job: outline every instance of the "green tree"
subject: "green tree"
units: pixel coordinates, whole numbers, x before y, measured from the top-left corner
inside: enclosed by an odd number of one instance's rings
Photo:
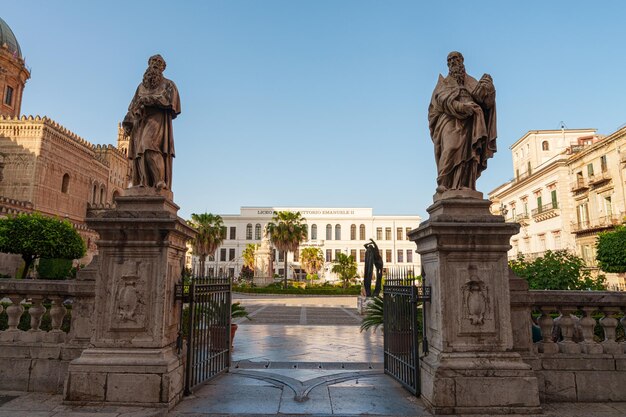
[[[310,275],[316,274],[324,265],[324,257],[321,249],[314,247],[307,247],[303,248],[300,254],[300,262],[304,270]]]
[[[25,263],[21,278],[26,277],[34,261],[39,257],[50,258],[77,259],[85,255],[86,249],[85,243],[69,221],[64,221],[44,216],[38,213],[24,214],[0,219],[0,252],[20,254]]]
[[[287,289],[287,256],[288,252],[293,252],[298,250],[299,244],[307,239],[307,227],[304,223],[305,219],[301,216],[300,212],[278,211],[272,218],[271,222],[268,223],[267,230],[271,243],[280,251],[284,252],[284,288]]]
[[[613,273],[621,273],[626,272],[626,226],[619,226],[613,231],[600,233],[597,242],[597,254],[596,258],[599,266],[602,271]]]
[[[200,275],[203,275],[205,271],[205,262],[208,255],[214,254],[225,238],[222,230],[224,226],[221,216],[209,213],[197,214],[193,213],[189,222],[190,225],[195,228],[198,233],[191,243],[193,251],[200,259]]]
[[[253,270],[254,269],[255,259],[255,251],[257,250],[258,246],[257,244],[247,244],[242,254],[243,262],[243,266],[249,268]]]
[[[330,272],[336,273],[340,278],[343,282],[344,288],[347,288],[349,283],[357,276],[357,263],[353,257],[342,253],[338,253],[335,260],[333,262],[333,266]]]
[[[509,265],[515,274],[527,280],[531,289],[564,290],[601,290],[605,289],[604,276],[598,276],[595,280],[591,275],[584,262],[581,258],[564,250],[552,251],[548,250],[543,257],[539,257],[532,261],[527,261],[522,254],[515,260],[510,261]]]

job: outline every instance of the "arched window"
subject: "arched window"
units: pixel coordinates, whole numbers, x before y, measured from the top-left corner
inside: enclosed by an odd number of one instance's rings
[[[350,240],[356,240],[356,225],[354,224],[352,224],[350,230]]]
[[[95,183],[93,186],[93,191],[91,194],[91,204],[96,204],[96,198],[98,198],[98,187]]]
[[[246,240],[252,240],[252,225],[250,222],[246,227]]]
[[[543,141],[542,144],[542,150],[544,151],[548,151],[549,149],[549,145],[548,141]]]
[[[115,190],[113,193],[113,195],[112,197],[114,204],[116,199],[119,195],[119,194],[118,190]]]
[[[332,225],[328,224],[327,223],[326,230],[326,240],[332,240]]]
[[[103,186],[100,190],[100,204],[104,204],[106,201],[106,196],[104,187]]]
[[[341,240],[341,227],[338,223],[335,227],[335,240]]]
[[[359,239],[361,240],[365,240],[366,238],[366,229],[364,224],[361,224],[359,228]]]
[[[61,192],[64,193],[68,193],[69,183],[70,179],[69,174],[68,175],[67,173],[63,175],[62,182]]]
[[[255,226],[255,240],[261,240],[261,225],[257,223]]]
[[[314,223],[311,227],[311,240],[317,240],[317,225],[315,224]]]

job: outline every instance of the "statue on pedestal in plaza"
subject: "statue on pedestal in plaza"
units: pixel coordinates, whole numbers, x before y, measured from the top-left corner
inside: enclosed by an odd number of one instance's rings
[[[132,100],[122,125],[126,134],[130,136],[128,156],[131,161],[131,187],[146,187],[171,190],[172,180],[172,164],[174,156],[174,145],[172,125],[172,121],[181,111],[179,94],[175,84],[162,76],[167,64],[160,55],[155,55],[149,58],[148,67],[144,74],[142,82],[138,87]]]
[[[434,144],[437,169],[437,195],[449,190],[476,190],[476,181],[487,165],[487,161],[496,151],[496,120],[495,89],[491,75],[485,74],[478,81],[465,72],[463,55],[458,52],[451,52],[447,58],[449,73],[447,77],[440,75],[429,106],[428,115],[430,133]]]
[[[378,248],[374,240],[370,239],[370,241],[363,246],[366,247],[364,267],[364,288],[366,297],[372,296],[371,289],[371,281],[375,266],[376,269],[376,282],[373,296],[376,297],[380,294],[381,289],[383,266],[383,260]]]

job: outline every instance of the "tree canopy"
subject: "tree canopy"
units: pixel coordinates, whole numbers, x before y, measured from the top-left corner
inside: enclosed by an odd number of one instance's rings
[[[331,271],[337,274],[343,282],[344,288],[347,288],[349,283],[357,276],[357,264],[355,260],[351,255],[349,256],[340,252],[338,252]]]
[[[614,231],[601,233],[599,234],[597,242],[597,252],[596,259],[601,270],[610,273],[621,273],[626,272],[626,226],[618,226]]]
[[[47,217],[37,213],[23,214],[0,219],[0,252],[20,254],[25,263],[21,278],[26,277],[35,259],[40,258],[51,258],[74,259],[80,258],[85,255],[86,249],[85,243],[69,221]]]
[[[522,254],[515,260],[510,261],[509,265],[515,274],[527,280],[531,289],[562,290],[601,290],[605,289],[605,278],[601,275],[594,279],[586,268],[583,260],[579,257],[564,250],[552,251],[548,250],[543,257],[537,258],[531,261],[526,259]]]
[[[321,249],[316,247],[307,247],[303,248],[300,254],[300,262],[304,270],[310,275],[315,274],[323,267],[324,263],[324,257]]]
[[[269,235],[270,241],[279,251],[285,252],[284,263],[284,287],[287,288],[287,252],[293,252],[298,250],[299,244],[307,239],[307,227],[305,223],[305,219],[301,216],[300,212],[280,211],[273,215],[271,222],[267,223],[267,231]]]
[[[223,219],[218,215],[214,215],[210,213],[197,214],[193,213],[189,223],[197,232],[197,236],[191,241],[193,252],[200,257],[200,275],[204,275],[205,271],[205,265],[206,257],[213,254],[224,240],[223,227]]]
[[[247,244],[245,248],[242,253],[243,262],[243,266],[249,268],[253,270],[254,269],[255,259],[255,251],[257,250],[258,246],[257,244]]]

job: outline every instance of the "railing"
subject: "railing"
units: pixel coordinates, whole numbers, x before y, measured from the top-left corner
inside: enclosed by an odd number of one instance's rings
[[[532,210],[531,212],[533,217],[535,217],[541,214],[550,212],[553,210],[558,209],[558,203],[556,202],[550,202],[550,203],[542,205],[542,206]]]
[[[588,189],[589,187],[587,180],[586,181],[583,177],[575,182],[574,182],[571,187],[571,191],[575,193],[583,191]]]
[[[609,172],[603,172],[598,175],[591,176],[588,181],[590,186],[596,186],[603,183],[610,181],[612,178]]]
[[[81,317],[80,314],[85,303],[93,303],[95,286],[93,281],[74,281],[27,280],[1,279],[0,284],[0,299],[10,299],[10,304],[4,309],[7,316],[8,327],[0,332],[0,341],[7,342],[35,342],[58,343],[84,341],[88,341],[91,336],[91,328],[85,329],[83,323],[79,326],[79,322],[89,321],[91,317]],[[72,305],[72,310],[69,334],[62,330],[62,326],[68,312],[66,305]],[[28,329],[24,330],[18,328],[25,312],[30,316]],[[41,329],[41,324],[46,312],[50,319],[50,330],[45,331]],[[0,313],[3,308],[0,304]],[[49,309],[44,305],[49,305]]]
[[[621,218],[616,215],[610,215],[608,216],[604,216],[584,221],[576,222],[572,222],[572,229],[574,233],[579,232],[586,231],[597,230],[614,227],[622,223]]]

